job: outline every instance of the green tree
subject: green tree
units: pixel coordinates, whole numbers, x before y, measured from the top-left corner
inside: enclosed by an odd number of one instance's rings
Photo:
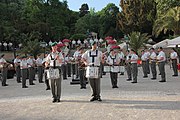
[[[150,36],[149,37],[147,33],[140,34],[142,33],[139,32],[133,32],[128,35],[130,41],[129,42],[131,48],[138,52],[139,49],[144,46],[145,42],[146,43]]]
[[[132,32],[133,31],[140,31],[141,33],[145,33],[152,34],[153,25],[156,15],[156,4],[154,0],[121,0],[120,5],[120,6],[122,10],[118,15],[118,24],[120,29],[126,34],[128,34]]]

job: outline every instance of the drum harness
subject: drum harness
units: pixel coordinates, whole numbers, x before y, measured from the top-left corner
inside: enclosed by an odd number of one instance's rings
[[[96,54],[94,55],[91,54],[91,51],[89,52],[89,56],[92,57],[92,62],[93,64],[89,66],[98,67],[100,66],[96,66],[94,65],[95,57],[99,56],[98,55],[98,50],[96,50]]]

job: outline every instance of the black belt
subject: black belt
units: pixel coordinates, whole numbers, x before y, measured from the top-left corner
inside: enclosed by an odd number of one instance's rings
[[[99,67],[101,66],[89,65],[87,66],[92,67]]]

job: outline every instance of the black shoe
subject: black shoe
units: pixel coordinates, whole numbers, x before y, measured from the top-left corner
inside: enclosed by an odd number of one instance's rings
[[[149,76],[143,76],[143,78],[147,78]]]
[[[172,75],[173,77],[177,77],[179,75]]]
[[[70,77],[72,76],[67,76]]]
[[[160,80],[162,81],[158,81],[161,82],[167,82],[164,80]]]
[[[96,96],[95,98],[94,96],[91,100],[90,98],[90,102],[97,100]]]
[[[8,84],[4,84],[1,86],[8,86]]]
[[[129,81],[133,80],[129,78],[125,80]]]
[[[65,80],[67,80],[67,78],[62,78]]]
[[[155,80],[157,78],[151,78],[151,80]]]
[[[31,84],[29,85],[36,85],[33,83]]]
[[[120,73],[120,75],[124,75],[124,73]]]
[[[40,81],[39,83],[44,83],[44,81]]]
[[[28,88],[28,86],[24,86],[21,88]]]
[[[60,102],[60,99],[57,99],[57,102]]]
[[[120,88],[117,86],[115,86],[115,88]]]
[[[50,88],[46,88],[46,90],[50,90]]]
[[[51,102],[55,103],[56,101],[56,99],[52,99],[54,100]]]
[[[21,83],[21,81],[17,81],[17,83]]]
[[[134,84],[134,83],[138,83],[136,82],[130,82]]]
[[[161,73],[158,74],[161,75]]]
[[[96,99],[101,102],[103,100],[100,98]]]

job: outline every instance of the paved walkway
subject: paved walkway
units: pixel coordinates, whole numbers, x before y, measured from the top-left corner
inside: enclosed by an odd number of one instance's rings
[[[0,120],[180,120],[180,77],[171,77],[172,72],[167,65],[166,68],[167,83],[159,83],[160,75],[156,81],[149,80],[151,77],[143,79],[142,76],[142,70],[139,68],[138,84],[132,84],[126,81],[126,74],[123,76],[119,76],[118,89],[112,89],[110,83],[109,74],[103,76],[101,83],[102,102],[89,102],[91,91],[89,85],[88,85],[86,90],[81,90],[79,85],[70,85],[71,77],[67,80],[63,80],[62,85],[62,102],[58,103],[52,103],[51,92],[45,90],[45,86],[43,83],[39,83],[35,80],[36,86],[31,86],[27,89],[22,89],[20,84],[16,83],[15,79],[8,80],[9,87],[4,87],[0,86]]]

